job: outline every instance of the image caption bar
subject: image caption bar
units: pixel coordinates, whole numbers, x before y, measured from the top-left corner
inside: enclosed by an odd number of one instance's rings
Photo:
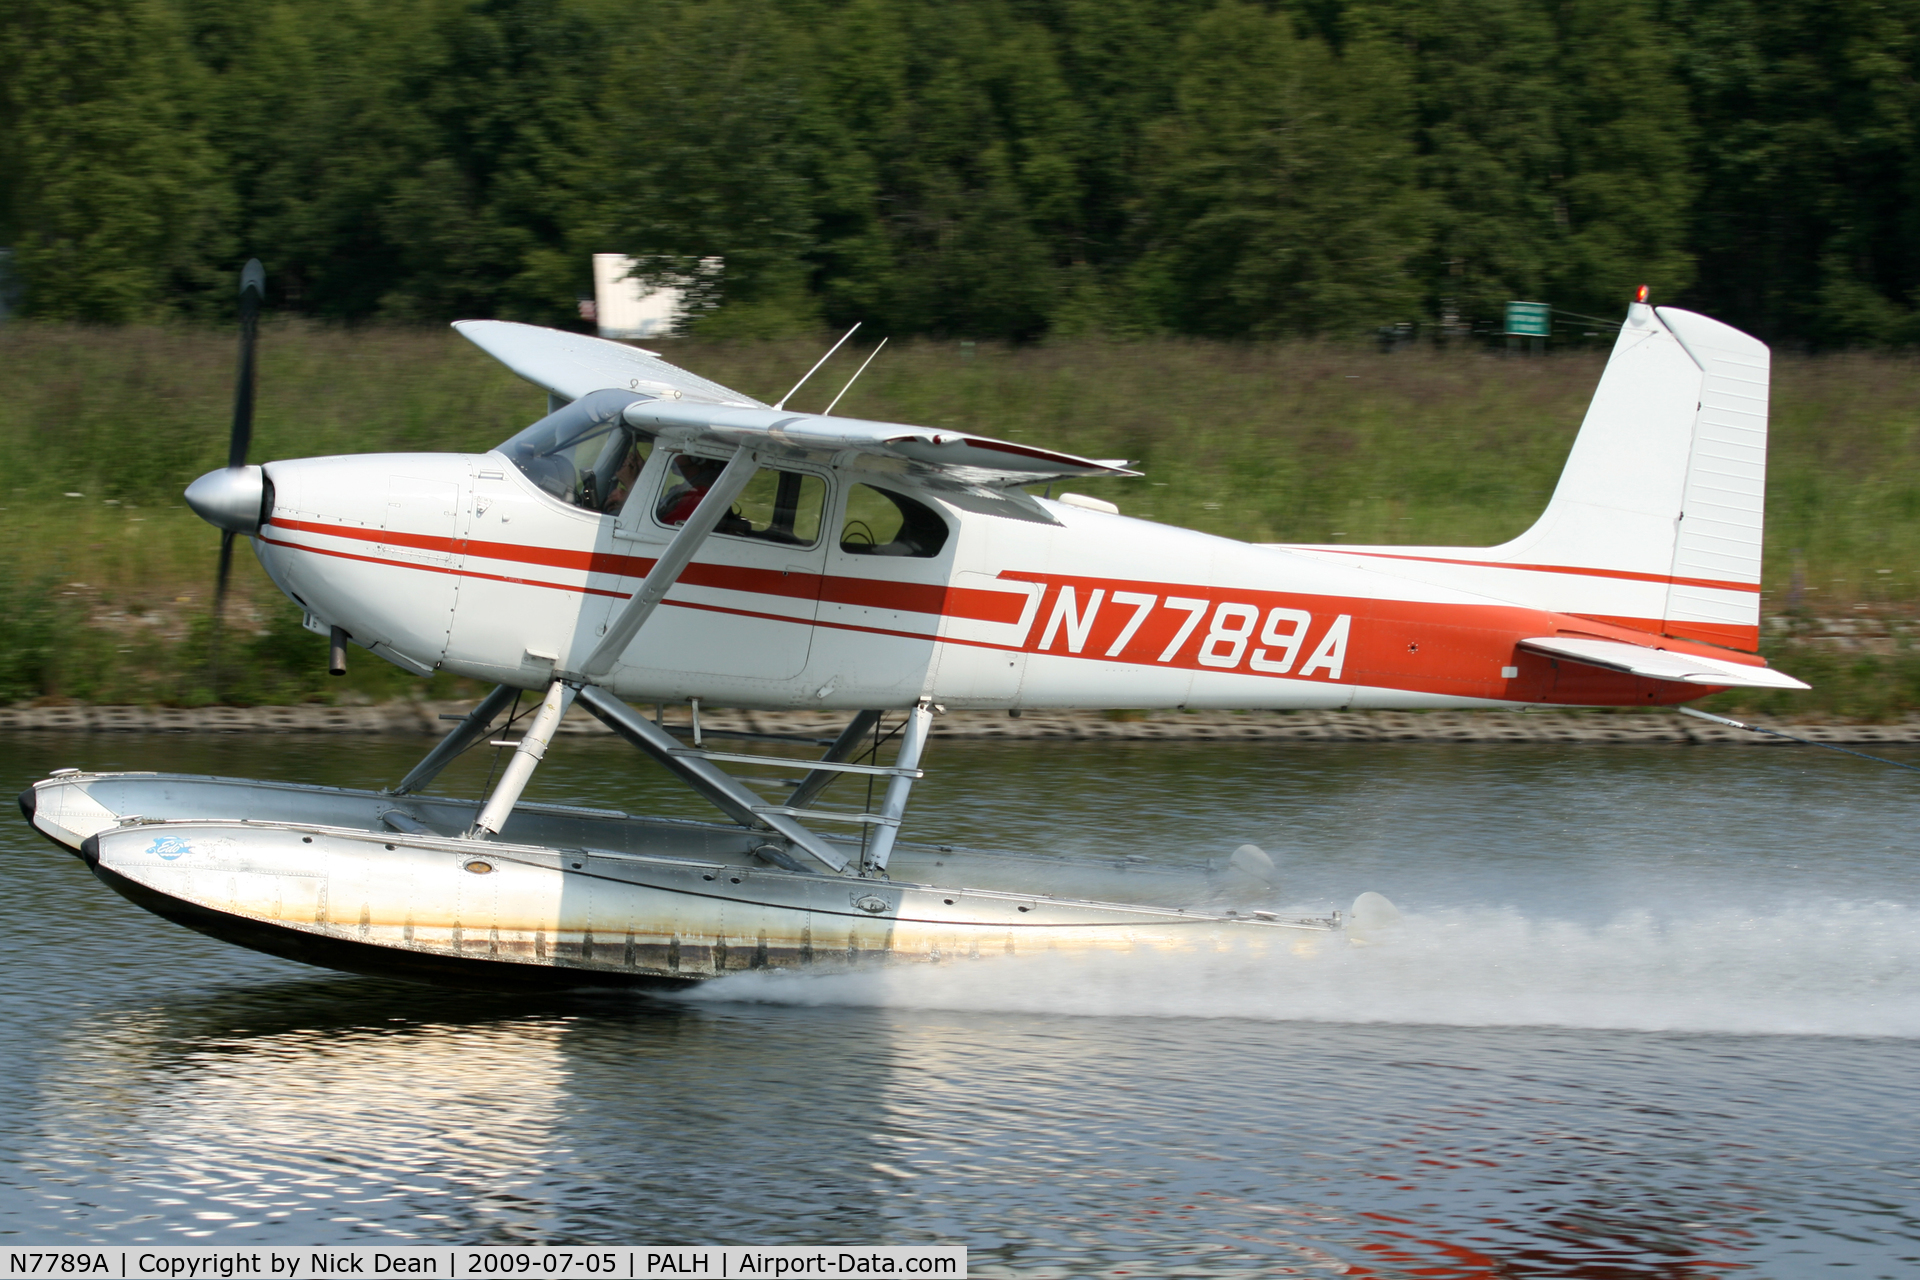
[[[332,1280],[339,1277],[433,1277],[437,1280],[515,1277],[577,1277],[594,1280],[788,1280],[795,1277],[934,1277],[940,1280],[966,1280],[968,1251],[962,1246],[795,1246],[618,1246],[614,1247],[386,1246],[317,1247],[215,1246],[137,1246],[21,1248],[0,1249],[0,1280],[38,1280],[42,1277],[105,1277],[109,1280]]]

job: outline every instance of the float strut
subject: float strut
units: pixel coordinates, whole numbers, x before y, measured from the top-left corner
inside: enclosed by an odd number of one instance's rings
[[[731,818],[749,829],[770,829],[833,871],[843,871],[849,859],[787,814],[767,811],[761,798],[708,761],[696,755],[680,754],[680,743],[669,733],[603,689],[589,684],[580,691],[580,704],[637,748],[646,753]]]
[[[865,739],[883,713],[876,710],[859,711],[821,758],[822,763],[835,763],[845,761],[859,750]],[[798,809],[807,807],[832,781],[841,776],[840,770],[814,769],[796,784],[793,792],[782,802],[787,806]]]
[[[914,780],[905,773],[896,772],[890,780],[879,815],[881,822],[874,827],[873,836],[862,865],[862,875],[884,876]],[[896,770],[916,770],[928,736],[933,715],[929,699],[923,699],[909,712],[895,764]]]
[[[404,795],[416,792],[428,785],[451,761],[488,733],[495,718],[508,707],[519,691],[506,685],[496,687],[425,757],[387,794]]]
[[[504,826],[535,768],[542,759],[554,733],[577,692],[563,681],[555,680],[548,688],[544,701],[516,746],[515,751],[494,791],[468,834],[470,838],[481,839],[498,833]]]

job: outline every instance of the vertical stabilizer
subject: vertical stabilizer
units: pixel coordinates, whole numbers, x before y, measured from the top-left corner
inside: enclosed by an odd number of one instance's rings
[[[1315,547],[1302,549],[1400,576],[1442,583],[1516,603],[1754,652],[1758,644],[1770,352],[1764,343],[1714,320],[1682,310],[1634,303],[1630,309],[1548,507],[1529,530],[1500,547]]]
[[[1666,577],[1671,574],[1696,418],[1703,385],[1703,369],[1650,305],[1635,303],[1622,328],[1547,509],[1526,533],[1487,552],[1489,559]],[[1664,604],[1652,614],[1664,617]]]
[[[1770,355],[1764,343],[1711,319],[1682,310],[1634,303],[1617,341],[1547,511],[1528,532],[1487,554],[1490,560],[1563,569],[1552,607],[1667,634],[1750,650],[1757,649]]]

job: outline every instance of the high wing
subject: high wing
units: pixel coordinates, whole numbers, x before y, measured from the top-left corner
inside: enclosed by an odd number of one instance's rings
[[[462,321],[455,328],[525,379],[569,400],[603,389],[634,394],[623,415],[630,425],[685,444],[752,449],[765,456],[806,459],[928,490],[961,509],[1045,523],[1058,521],[1019,486],[1060,479],[1138,476],[1118,460],[1095,460],[952,430],[778,410],[691,374],[639,349],[582,335],[500,321]]]
[[[570,402],[596,390],[614,388],[709,404],[766,409],[764,403],[691,373],[639,348],[590,336],[512,322],[477,320],[453,322],[455,330],[524,379]]]
[[[1017,486],[1057,479],[1138,475],[1114,462],[1093,460],[950,430],[766,409],[740,409],[659,399],[632,403],[625,410],[626,422],[668,438],[753,448],[760,454],[826,462],[852,472],[925,488],[963,509],[1054,524],[1054,517]]]

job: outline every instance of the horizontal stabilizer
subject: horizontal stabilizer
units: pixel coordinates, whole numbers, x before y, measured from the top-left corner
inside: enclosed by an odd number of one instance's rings
[[[1654,679],[1720,687],[1766,688],[1804,690],[1811,686],[1776,670],[1691,654],[1612,641],[1571,637],[1547,637],[1522,640],[1521,647],[1535,652]]]
[[[766,408],[761,402],[686,371],[639,348],[586,335],[506,321],[472,320],[453,323],[458,332],[519,376],[570,402],[602,388],[628,390],[669,399],[686,399],[714,405]]]

